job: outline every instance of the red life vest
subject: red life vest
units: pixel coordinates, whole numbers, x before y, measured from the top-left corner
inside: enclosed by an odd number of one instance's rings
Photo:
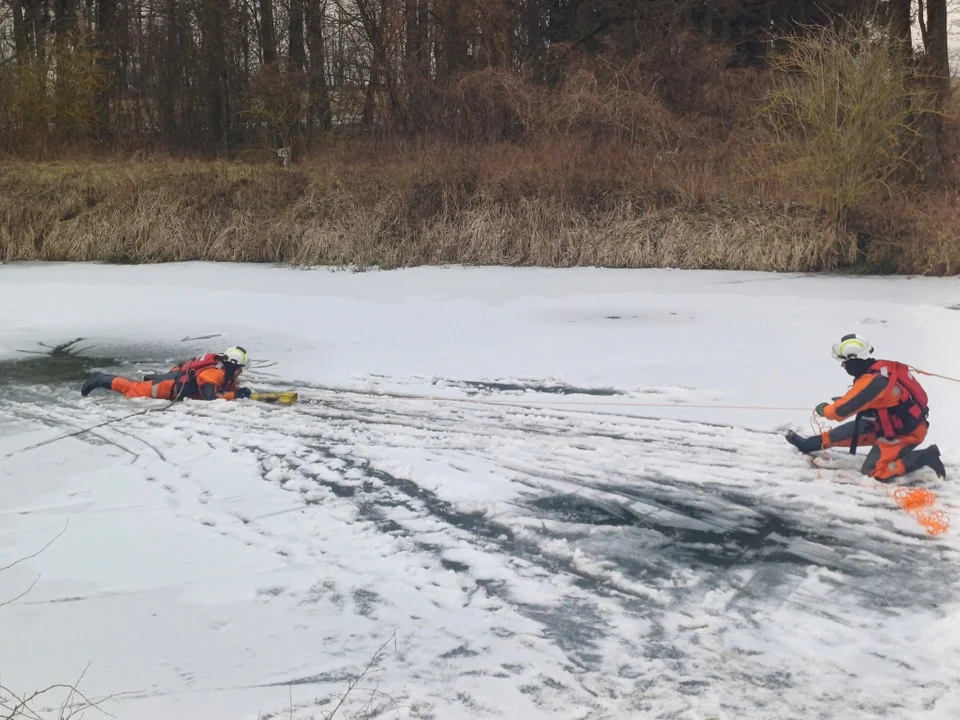
[[[172,390],[172,397],[179,400],[183,397],[193,397],[199,394],[199,389],[196,385],[196,377],[204,370],[222,366],[223,356],[215,353],[209,353],[203,356],[186,361],[179,366],[179,373]]]
[[[879,425],[884,437],[888,439],[894,438],[898,431],[912,432],[920,422],[926,420],[929,411],[927,394],[910,370],[909,366],[902,363],[891,361],[876,361],[867,372],[887,378],[888,384],[884,394],[897,401],[889,407],[877,410]]]

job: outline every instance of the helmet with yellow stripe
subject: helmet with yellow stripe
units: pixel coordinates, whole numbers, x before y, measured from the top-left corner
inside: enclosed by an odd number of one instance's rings
[[[875,350],[868,340],[855,334],[847,334],[841,338],[840,342],[832,345],[832,355],[834,359],[842,362],[853,359],[864,359],[869,357]]]
[[[226,350],[223,354],[224,362],[232,364],[240,368],[245,367],[248,363],[248,358],[246,350],[239,346],[235,346]]]

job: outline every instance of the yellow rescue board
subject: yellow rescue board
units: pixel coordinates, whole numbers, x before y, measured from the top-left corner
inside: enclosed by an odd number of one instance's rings
[[[252,394],[251,399],[262,402],[290,405],[296,403],[299,397],[298,393],[294,392],[256,392]]]

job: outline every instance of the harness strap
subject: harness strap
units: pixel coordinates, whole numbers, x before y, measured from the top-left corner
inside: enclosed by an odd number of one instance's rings
[[[881,408],[877,412],[880,430],[881,430],[884,437],[888,440],[894,438],[896,434],[894,425],[891,418],[890,408]]]
[[[183,399],[184,390],[192,383],[196,383],[198,373],[206,369],[219,367],[223,367],[223,356],[213,353],[211,353],[201,358],[195,358],[184,363],[180,367],[181,369],[174,384],[173,393],[174,401]],[[205,362],[199,362],[203,360],[208,360]],[[199,391],[198,387],[195,391]]]
[[[853,434],[850,447],[850,454],[855,455],[857,450],[860,431],[860,427],[864,412],[858,412],[854,419]]]

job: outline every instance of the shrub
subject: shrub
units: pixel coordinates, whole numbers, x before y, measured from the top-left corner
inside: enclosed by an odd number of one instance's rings
[[[833,219],[842,223],[860,200],[885,188],[894,176],[912,172],[911,156],[918,142],[920,121],[933,110],[933,98],[918,70],[889,32],[871,21],[860,25],[830,26],[818,32],[785,38],[786,51],[772,59],[777,80],[762,109],[772,136],[767,150],[775,157],[774,169],[779,178],[800,191],[807,202],[828,212]]]
[[[100,55],[93,47],[87,34],[79,32],[69,37],[50,40],[43,53],[7,67],[0,78],[5,87],[0,93],[0,145],[10,151],[17,150],[41,156],[52,150],[87,142],[95,135],[100,117],[97,97],[108,84],[107,75],[100,62]]]

